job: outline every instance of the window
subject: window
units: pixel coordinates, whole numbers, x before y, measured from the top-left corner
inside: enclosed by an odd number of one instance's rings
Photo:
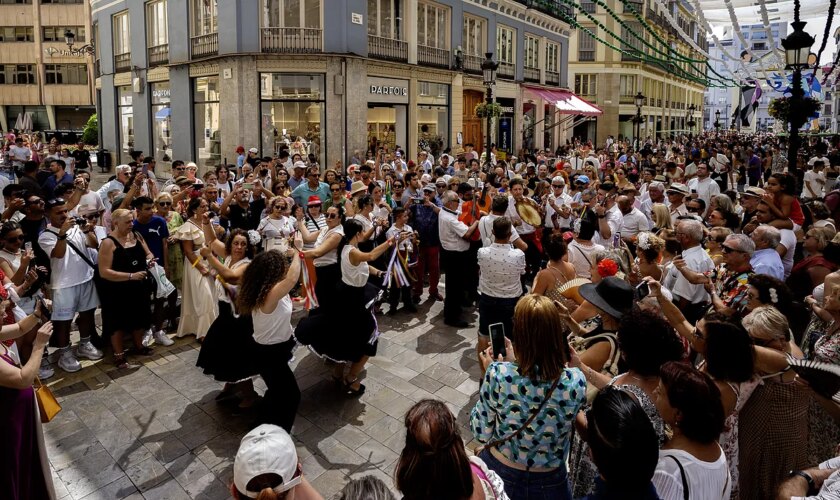
[[[261,81],[261,128],[262,150],[264,155],[274,155],[281,144],[288,144],[300,140],[307,153],[314,154],[320,164],[324,164],[325,127],[321,125],[326,123],[325,88],[325,74],[262,73],[260,77]]]
[[[763,30],[759,31],[754,31],[751,36],[751,39],[756,40],[766,40],[768,37],[767,32]]]
[[[555,43],[548,42],[546,45],[546,62],[545,66],[547,71],[552,72],[558,72],[559,64],[558,65],[559,57],[559,45]]]
[[[753,44],[752,49],[753,50],[767,50],[767,44],[764,42],[758,42]]]
[[[620,75],[620,96],[635,96],[637,92],[636,87],[636,75]]]
[[[402,23],[405,15],[404,11],[403,0],[368,0],[368,34],[381,37],[402,40],[404,35]]]
[[[34,42],[34,31],[33,27],[21,26],[23,27],[0,27],[0,42]],[[63,34],[62,39],[63,41]]]
[[[160,82],[150,84],[151,104],[152,134],[152,156],[160,162],[165,162],[164,165],[170,163],[172,154],[171,143],[172,130],[171,127],[171,112],[170,101],[171,95],[169,82]]]
[[[633,35],[633,33],[644,33],[640,23],[634,22],[628,22],[626,27],[622,25],[621,34],[621,48],[631,54],[638,54],[642,53],[642,44],[640,40]],[[626,58],[628,56],[623,54]]]
[[[595,52],[596,48],[595,39],[587,32],[580,29],[578,39],[578,61],[595,61]],[[597,35],[597,28],[593,27],[588,27],[589,31]]]
[[[208,166],[220,164],[221,158],[220,111],[220,89],[218,76],[197,78],[193,79],[193,117],[194,121],[193,126],[195,137],[196,159],[198,164]]]
[[[597,94],[597,74],[580,74],[575,76],[575,93],[579,95],[590,96]]]
[[[0,84],[14,84],[18,85],[25,84],[33,84],[37,83],[35,75],[35,66],[30,64],[7,64],[5,65],[0,65]]]
[[[147,47],[155,47],[169,44],[168,43],[167,14],[167,0],[155,0],[146,4],[146,13]]]
[[[129,54],[131,50],[130,47],[130,35],[128,11],[126,11],[113,16],[113,41],[114,45],[113,49],[114,55]]]
[[[417,116],[418,138],[421,149],[423,143],[432,149],[432,153],[437,155],[440,151],[435,151],[437,144],[448,145],[449,137],[449,103],[450,87],[446,84],[418,81],[418,105]]]
[[[217,0],[192,0],[192,36],[199,36],[217,33],[218,28],[217,11]]]
[[[40,4],[83,4],[85,0],[41,0]],[[28,3],[30,2],[25,2]]]
[[[57,84],[80,85],[85,85],[88,83],[87,66],[84,64],[44,64],[45,74],[45,84]]]
[[[533,36],[525,35],[525,52],[524,67],[533,68],[539,68],[539,39]]]
[[[514,64],[516,55],[515,46],[515,42],[516,34],[515,30],[501,25],[497,25],[497,50],[498,54],[497,58],[498,62]]]
[[[86,43],[86,30],[84,26],[44,26],[42,29],[44,42],[65,42],[64,35],[65,31],[70,30],[75,36],[75,43]]]
[[[30,4],[33,2],[30,0],[0,0],[0,5],[5,4]]]
[[[263,7],[263,21],[265,27],[294,27],[317,28],[321,28],[321,0],[264,0]]]
[[[482,19],[464,15],[462,49],[465,55],[481,57],[484,55],[486,47],[486,22]]]
[[[134,142],[133,113],[133,98],[130,86],[124,86],[122,87],[117,87],[117,103],[119,120],[120,144],[120,162],[126,162],[130,161],[129,153],[133,150]]]
[[[441,49],[446,49],[448,46],[448,9],[438,6],[422,2],[418,2],[417,10],[418,22],[418,44]]]

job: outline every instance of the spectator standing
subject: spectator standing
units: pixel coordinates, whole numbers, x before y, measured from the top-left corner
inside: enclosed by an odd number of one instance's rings
[[[447,295],[444,301],[444,322],[448,325],[463,329],[470,325],[460,317],[462,304],[465,299],[467,275],[462,271],[470,265],[468,258],[470,245],[469,240],[473,232],[477,230],[479,220],[474,221],[469,227],[458,219],[459,215],[458,211],[459,199],[455,192],[447,191],[443,196],[443,206],[439,213],[439,236],[442,248],[441,255],[442,264],[446,272]]]
[[[437,203],[435,186],[427,185],[423,190],[423,202],[419,204],[410,204],[410,209],[412,217],[413,227],[419,237],[417,263],[415,268],[416,280],[413,285],[414,289],[412,299],[415,303],[420,301],[424,286],[424,281],[427,271],[429,276],[429,299],[443,301],[443,297],[439,294],[438,287],[440,276],[440,254],[441,246],[438,225],[439,215],[441,208]]]

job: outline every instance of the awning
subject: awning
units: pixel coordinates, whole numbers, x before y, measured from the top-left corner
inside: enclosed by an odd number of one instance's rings
[[[155,118],[156,120],[161,121],[165,120],[170,117],[171,113],[171,109],[170,107],[166,107],[159,110],[159,111],[155,113]]]
[[[598,116],[603,113],[598,107],[580,98],[572,92],[567,90],[552,90],[536,87],[526,86],[527,91],[556,106],[559,113],[566,114],[590,116]]]

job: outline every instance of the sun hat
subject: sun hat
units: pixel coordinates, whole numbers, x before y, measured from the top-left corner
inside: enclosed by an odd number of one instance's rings
[[[680,194],[685,196],[689,195],[689,191],[688,187],[684,184],[680,183],[673,183],[666,191],[666,193],[675,193]]]
[[[193,181],[192,181],[185,176],[179,176],[175,178],[174,182],[176,185],[189,184],[193,184]]]
[[[266,474],[275,474],[279,476],[282,482],[277,486],[273,488],[275,493],[281,493],[289,490],[301,483],[302,475],[298,473],[298,459],[294,443],[288,433],[280,427],[269,424],[262,424],[251,431],[243,437],[235,457],[233,475],[234,484],[237,490],[249,498],[258,498],[260,491],[248,491],[247,485],[255,477]]]
[[[590,283],[581,285],[579,291],[580,295],[587,301],[616,319],[620,319],[633,305],[634,293],[633,287],[626,281],[616,277],[612,276],[600,280],[597,284]]]
[[[350,193],[350,197],[360,192],[367,191],[368,189],[366,185],[361,181],[354,181],[351,185]]]
[[[248,152],[250,153],[254,153],[254,154],[258,153],[258,149],[255,147],[251,147],[253,148],[249,148]]]
[[[433,193],[436,191],[434,186],[431,184],[426,184],[428,185],[424,186],[422,190],[425,192],[428,192]]]
[[[309,207],[313,206],[322,205],[322,201],[319,196],[315,195],[311,195],[308,199],[307,206]]]
[[[443,178],[439,178],[435,181],[435,185],[444,186],[444,187],[447,186],[447,183],[445,179]]]
[[[745,196],[750,196],[762,198],[766,193],[764,189],[757,187],[749,187],[740,195]]]
[[[293,168],[295,169],[302,168],[300,169],[304,169],[306,168],[306,164],[304,162],[300,161],[293,163]]]

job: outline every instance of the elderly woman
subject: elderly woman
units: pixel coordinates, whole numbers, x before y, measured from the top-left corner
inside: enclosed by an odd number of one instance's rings
[[[123,334],[129,334],[133,337],[135,351],[139,354],[148,355],[152,353],[152,348],[143,346],[142,341],[143,334],[151,325],[151,295],[153,291],[147,278],[148,265],[156,259],[140,235],[133,229],[134,213],[125,209],[118,209],[112,213],[113,228],[110,235],[102,241],[99,248],[98,265],[102,281],[99,285],[99,294],[102,302],[103,336],[110,339],[114,355],[114,364],[120,369],[130,368],[123,346]]]
[[[479,398],[471,413],[471,428],[477,441],[486,444],[479,457],[504,480],[506,493],[512,498],[526,498],[540,495],[555,499],[570,499],[571,495],[565,464],[574,418],[585,401],[585,378],[580,370],[569,366],[571,351],[566,339],[569,331],[553,301],[547,297],[528,294],[519,300],[514,313],[513,344],[506,340],[504,360],[496,361],[503,353],[493,353],[491,348],[481,354],[480,363],[485,372]],[[535,401],[533,394],[543,394]]]
[[[717,266],[724,263],[724,255],[723,244],[729,235],[734,234],[731,229],[724,227],[712,227],[708,232],[708,237],[706,238],[705,247],[710,257]]]
[[[266,251],[275,248],[279,248],[281,252],[288,248],[287,242],[289,237],[293,235],[295,230],[294,223],[287,217],[284,214],[288,208],[289,201],[285,198],[280,196],[276,196],[268,201],[266,208],[267,216],[261,219],[257,227],[257,231],[262,238],[263,247]]]
[[[673,230],[673,222],[667,206],[661,203],[654,203],[651,209],[651,216],[653,223],[652,232],[658,235],[663,230]]]
[[[807,257],[795,263],[786,282],[796,297],[805,297],[811,295],[814,288],[824,283],[826,276],[839,268],[836,261],[840,259],[840,244],[832,243],[832,230],[827,228],[817,228],[813,227],[806,232],[803,248]],[[826,250],[830,242],[834,245],[830,250]]]

